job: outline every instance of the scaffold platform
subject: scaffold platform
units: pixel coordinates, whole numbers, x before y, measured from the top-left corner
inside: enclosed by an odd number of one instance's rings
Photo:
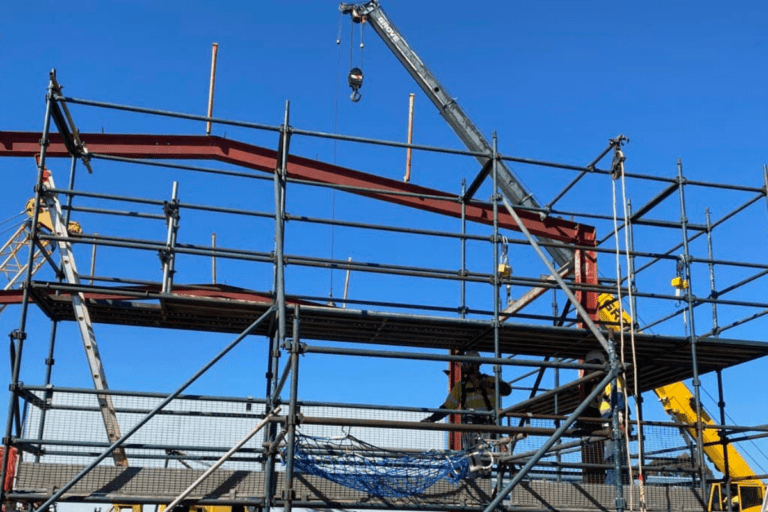
[[[274,303],[269,292],[260,292],[224,285],[188,285],[176,287],[172,294],[161,294],[158,287],[101,287],[85,293],[92,320],[97,323],[178,329],[208,332],[241,333]],[[494,330],[488,321],[370,310],[337,308],[288,297],[287,322],[293,322],[293,304],[301,307],[301,334],[303,340],[337,341],[377,345],[426,349],[464,350],[468,347],[481,351],[494,352]],[[599,344],[594,335],[586,329],[505,322],[500,325],[499,336],[501,354],[508,355],[580,359],[591,350],[599,349]],[[693,377],[693,366],[690,339],[686,337],[635,333],[636,364],[643,370],[639,390],[643,392]],[[697,361],[700,375],[768,356],[768,342],[712,338],[697,342]],[[61,283],[35,281],[31,289],[35,302],[53,321],[74,321],[74,315],[69,294],[71,287]],[[540,401],[529,402],[511,410],[515,412],[553,413],[552,396],[544,395]],[[574,409],[580,400],[576,389],[558,394],[558,412],[566,413]],[[257,327],[252,334],[268,335],[273,326],[267,323]],[[10,301],[21,296],[19,291],[5,292],[3,300]],[[626,360],[631,361],[631,347],[627,344],[625,351]],[[628,371],[628,383],[633,384],[634,372]]]
[[[452,506],[462,510],[477,510],[493,496],[493,482],[486,478],[465,479],[459,486],[443,482],[435,485],[426,492],[415,497],[382,499],[359,491],[355,491],[318,477],[300,474],[295,476],[293,492],[295,507],[333,508],[357,505],[403,509]],[[63,496],[61,501],[129,503],[162,503],[171,501],[199,478],[204,470],[151,468],[125,468],[102,466],[95,468]],[[512,492],[504,504],[510,509],[578,511],[604,511],[615,509],[615,487],[611,485],[532,480],[524,482]],[[198,504],[214,503],[220,505],[260,505],[265,494],[265,477],[264,472],[220,470],[207,479],[188,497]],[[26,501],[42,501],[74,477],[84,466],[73,465],[21,463],[18,468],[17,485],[9,498]],[[702,511],[704,507],[696,489],[689,487],[645,486],[646,510],[651,511]],[[625,490],[625,503],[639,503],[639,489]],[[282,496],[286,487],[283,473],[277,473],[276,496]],[[279,497],[273,504],[283,506]]]

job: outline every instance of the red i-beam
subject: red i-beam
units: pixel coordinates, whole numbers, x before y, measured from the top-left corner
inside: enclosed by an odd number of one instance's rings
[[[80,133],[80,137],[91,153],[138,159],[175,160],[215,160],[269,173],[273,173],[277,166],[277,151],[241,142],[213,136],[122,134],[90,134]],[[348,190],[352,193],[453,217],[461,217],[461,205],[456,195],[318,161],[291,155],[287,165],[288,177],[320,183],[356,187],[360,190]],[[538,213],[520,210],[518,214],[533,235],[560,242],[580,244],[594,231],[593,227],[554,217],[541,218]],[[32,132],[0,132],[0,156],[15,157],[32,156],[40,152],[40,134]],[[488,224],[493,224],[492,206],[473,203],[466,206],[466,220]],[[70,156],[58,134],[51,134],[46,154],[50,157]],[[499,227],[520,231],[509,212],[499,211]],[[408,196],[398,195],[403,193],[413,194]]]

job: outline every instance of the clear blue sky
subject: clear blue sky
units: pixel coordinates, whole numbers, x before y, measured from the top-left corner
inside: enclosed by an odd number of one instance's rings
[[[765,2],[583,2],[561,1],[491,3],[388,1],[383,6],[407,40],[486,135],[497,132],[502,153],[585,165],[621,132],[632,139],[626,149],[627,170],[672,177],[679,156],[690,179],[762,186],[762,165],[768,161],[767,40],[764,24],[768,11]],[[71,9],[51,2],[7,2],[0,10],[0,130],[41,130],[48,70],[56,68],[66,95],[196,114],[205,114],[212,42],[219,43],[215,116],[278,125],[282,120],[285,100],[291,100],[291,124],[301,128],[404,141],[408,93],[417,92],[414,143],[461,148],[457,139],[372,30],[365,30],[363,101],[352,105],[345,82],[350,65],[349,20],[343,20],[342,45],[336,46],[339,19],[336,2],[230,2],[218,7],[206,2],[83,2]],[[216,351],[211,343],[188,348],[193,336],[96,326],[112,388],[171,391]],[[374,152],[313,141],[295,141],[294,153],[397,179],[402,178],[403,152]],[[729,412],[739,423],[764,424],[767,416],[753,404],[764,399],[765,360],[725,372]],[[203,134],[203,126],[73,107],[81,131]],[[750,210],[747,225],[721,234],[718,257],[757,260],[767,247],[765,205]],[[413,182],[458,193],[461,178],[472,179],[477,169],[470,162],[415,155]],[[385,215],[397,222],[429,219],[407,211],[369,209],[356,199],[326,192],[316,203],[294,206],[320,216],[353,216],[379,223]],[[2,219],[19,212],[32,192],[34,170],[31,160],[0,159]],[[402,257],[383,236],[357,248],[340,232],[332,248],[326,232],[306,237],[319,255],[360,260]],[[416,364],[386,367],[362,360],[326,386],[332,400],[341,399],[363,378],[386,387],[391,380],[418,370]],[[73,326],[61,326],[55,383],[90,386],[80,343]],[[384,400],[368,391],[354,402],[413,400],[413,405],[437,405],[443,398],[445,381],[438,366],[430,366],[422,384],[396,386]],[[213,394],[263,394],[263,370],[235,360],[230,366],[228,387],[213,379],[196,390]],[[30,322],[23,381],[40,382],[49,328],[43,317],[37,314]],[[544,204],[574,176],[570,173],[515,167],[516,172]],[[118,193],[147,193],[139,177],[99,162],[94,178],[85,177]],[[599,200],[601,213],[610,214],[610,186],[605,180],[578,188],[563,205],[590,210]],[[716,219],[741,201],[722,193],[692,199],[691,221],[703,223],[703,206],[709,205]],[[182,199],[208,198],[216,204],[248,206],[247,201],[205,189],[203,182],[188,177],[181,185]],[[277,136],[216,127],[213,133],[275,148]],[[245,239],[251,232],[211,223],[200,230]],[[0,334],[18,327],[18,308],[9,308],[0,315]],[[408,249],[443,266],[438,248],[415,244]],[[632,191],[634,204],[642,204],[659,189],[644,183]],[[742,338],[764,340],[765,324],[757,323],[739,332]],[[312,280],[312,293],[327,296],[330,278],[324,273]],[[267,290],[266,284],[223,275],[226,283]],[[169,183],[148,190],[153,197],[168,198]],[[360,65],[359,29],[356,25],[353,64]],[[55,171],[62,186],[69,166],[62,160]],[[354,275],[352,290],[375,278]],[[0,356],[0,376],[9,375],[8,359]],[[767,302],[763,288],[754,288],[753,298]],[[185,276],[190,283],[204,281],[206,269],[197,276]],[[337,296],[344,280],[339,272],[333,283]],[[4,418],[7,392],[1,393],[0,406]],[[705,383],[713,396],[717,391],[710,377]],[[543,267],[530,266],[533,276],[544,272]],[[85,230],[115,229],[111,224]],[[512,266],[528,269],[528,260]]]

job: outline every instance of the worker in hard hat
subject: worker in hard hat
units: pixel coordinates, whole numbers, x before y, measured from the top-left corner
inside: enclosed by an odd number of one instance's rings
[[[444,409],[457,409],[479,411],[492,411],[496,409],[495,390],[496,378],[480,372],[480,363],[474,362],[461,362],[461,381],[457,382],[450,391],[445,401],[439,408]],[[491,424],[493,418],[489,415],[463,414],[461,423],[480,424]],[[435,412],[421,421],[426,422],[432,422],[440,420],[450,413],[444,412]],[[507,396],[511,394],[512,389],[510,385],[503,381],[499,381],[499,392],[501,396]],[[477,351],[469,351],[463,355],[470,357],[481,357]]]

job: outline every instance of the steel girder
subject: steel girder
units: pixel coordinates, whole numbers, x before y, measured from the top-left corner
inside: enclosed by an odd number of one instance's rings
[[[271,173],[277,168],[277,151],[241,142],[214,136],[123,134],[90,134],[79,134],[91,153],[138,159],[207,160],[216,160],[255,170]],[[359,187],[351,192],[381,200],[457,218],[461,216],[461,204],[453,194],[362,172],[351,169],[292,155],[287,166],[288,177],[320,183]],[[518,214],[532,234],[560,242],[582,245],[594,245],[594,227],[550,216],[542,218],[537,212],[519,210]],[[17,157],[32,156],[40,152],[40,134],[35,132],[0,132],[0,157]],[[467,220],[491,225],[493,221],[492,206],[474,203],[466,205]],[[48,157],[70,156],[60,136],[53,134],[46,152]],[[507,212],[499,211],[499,226],[506,229],[519,230],[515,222]]]

